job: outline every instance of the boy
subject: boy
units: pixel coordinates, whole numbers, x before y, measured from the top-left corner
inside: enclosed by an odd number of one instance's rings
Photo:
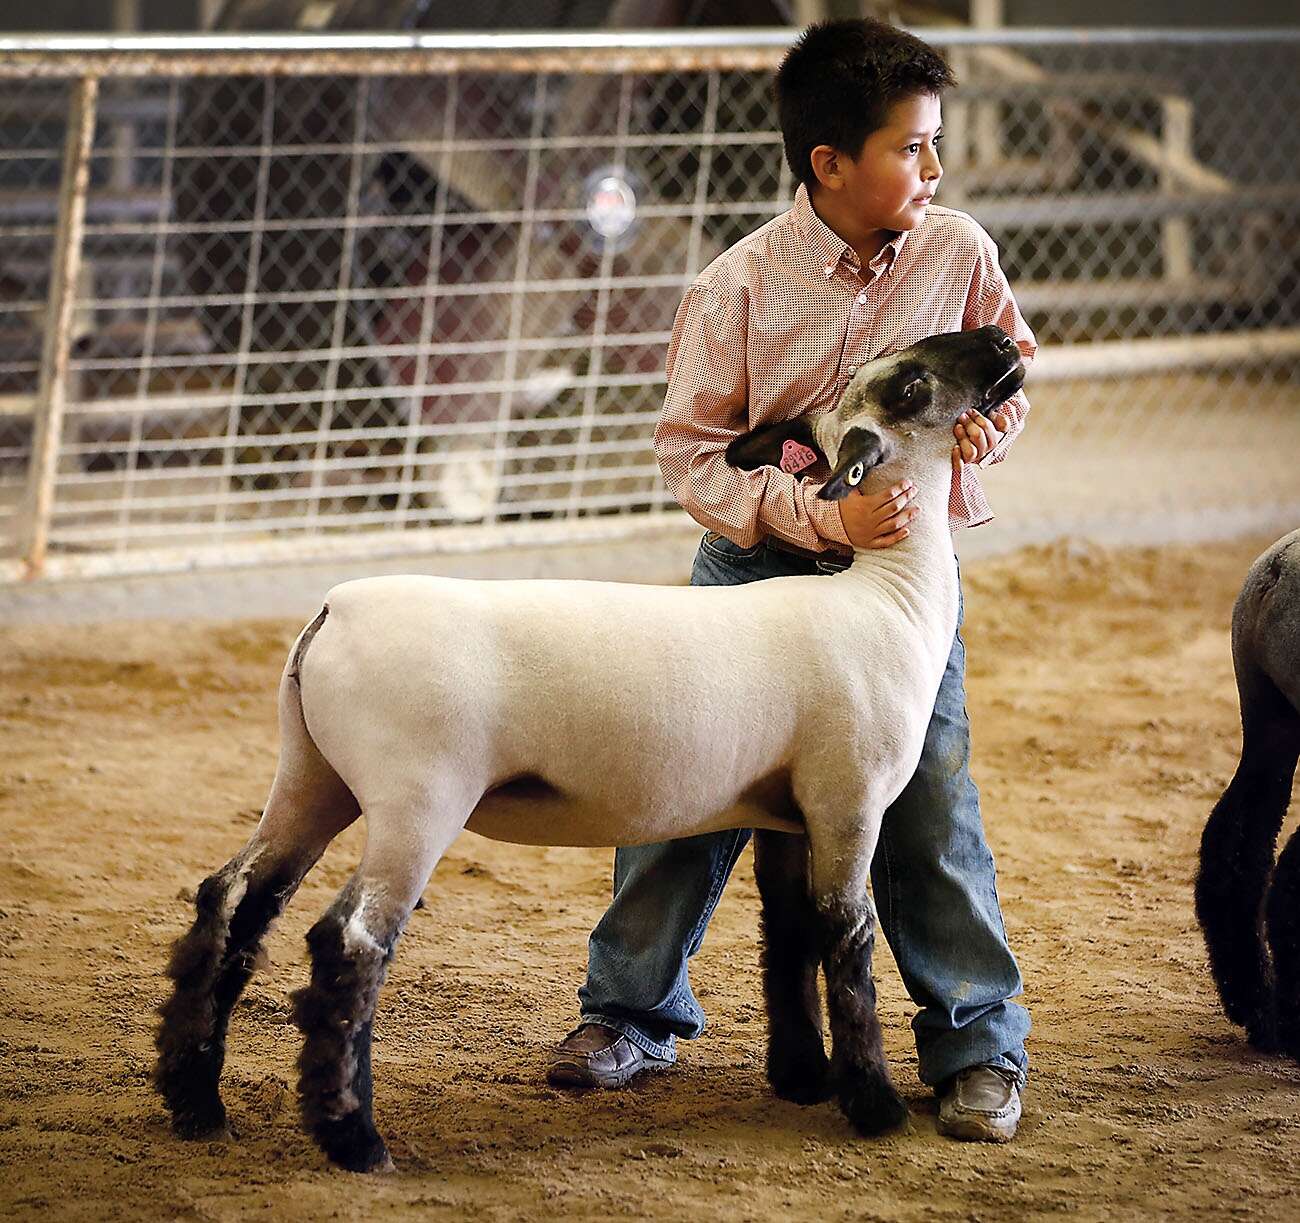
[[[993,241],[969,216],[930,205],[940,179],[941,92],[955,82],[944,59],[921,40],[883,23],[854,19],[811,26],[788,52],[775,81],[785,154],[800,184],[793,207],[720,256],[691,286],[678,313],[668,355],[668,392],[654,444],[666,480],[682,504],[707,530],[695,562],[692,584],[735,584],[786,574],[836,571],[852,563],[851,548],[886,548],[908,535],[913,490],[906,481],[882,494],[821,502],[815,482],[777,470],[737,471],[722,457],[729,440],[748,428],[832,408],[860,363],[931,335],[997,323],[1014,338],[1028,362],[1037,348],[1001,274]],[[961,1139],[1009,1141],[1015,1133],[1026,1069],[1027,1010],[1011,1001],[1022,985],[1006,939],[969,762],[963,644],[956,636],[916,775],[886,815],[871,875],[877,909],[909,994],[921,1009],[913,1020],[921,1079],[940,1093],[939,1131]],[[615,1087],[675,1059],[675,1039],[698,1037],[705,1019],[688,983],[687,968],[749,831],[736,830],[617,851],[612,905],[591,936],[588,980],[579,993],[583,1023],[554,1051],[548,1077],[556,1085]],[[1020,393],[990,420],[972,411],[955,426],[950,526],[976,526],[991,518],[974,465],[1003,458],[1029,407]]]

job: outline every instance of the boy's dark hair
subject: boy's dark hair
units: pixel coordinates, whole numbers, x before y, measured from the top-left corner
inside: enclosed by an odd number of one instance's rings
[[[945,59],[924,41],[894,26],[870,18],[819,22],[806,29],[785,57],[775,77],[775,96],[786,158],[795,177],[811,188],[816,182],[810,156],[813,149],[824,143],[856,159],[868,137],[885,124],[890,108],[899,100],[917,94],[937,94],[957,82]]]

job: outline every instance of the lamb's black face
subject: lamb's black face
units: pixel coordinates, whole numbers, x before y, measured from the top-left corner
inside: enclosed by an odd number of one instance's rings
[[[976,330],[944,334],[926,339],[897,354],[892,364],[876,374],[869,365],[860,376],[867,376],[866,397],[881,406],[882,423],[900,426],[912,421],[923,425],[951,425],[964,410],[975,409],[987,414],[1020,389],[1026,375],[1018,347],[997,325]]]
[[[972,408],[988,414],[1021,388],[1026,373],[1016,344],[996,325],[977,330],[945,334],[926,339],[895,355],[870,362],[852,379],[837,408],[815,422],[807,415],[741,433],[727,446],[726,459],[734,467],[749,470],[770,465],[796,475],[814,460],[833,456],[832,474],[817,495],[829,501],[845,497],[858,487],[872,467],[888,460],[896,451],[899,434],[914,435],[918,429],[936,439],[941,433],[950,448],[952,427],[961,413]]]

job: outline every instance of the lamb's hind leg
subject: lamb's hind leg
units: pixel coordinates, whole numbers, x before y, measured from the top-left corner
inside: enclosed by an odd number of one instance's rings
[[[333,837],[355,819],[359,809],[341,784],[315,796],[317,802],[300,806],[288,803],[282,786],[273,792],[259,826],[243,849],[220,870],[203,881],[196,894],[196,918],[189,931],[174,944],[167,969],[174,990],[159,1009],[160,1023],[154,1040],[158,1055],[153,1080],[172,1116],[173,1131],[183,1138],[202,1138],[224,1133],[226,1118],[219,1091],[229,1015],[254,970],[262,938]]]
[[[1228,1019],[1246,1028],[1252,1044],[1262,1048],[1274,1048],[1278,1038],[1273,992],[1273,971],[1264,943],[1261,917],[1264,895],[1273,866],[1276,839],[1288,807],[1297,759],[1297,741],[1292,710],[1282,708],[1282,699],[1270,682],[1258,677],[1242,685],[1243,749],[1238,769],[1207,821],[1202,837],[1195,891],[1195,910],[1204,934],[1211,968]],[[1280,942],[1285,921],[1279,910],[1277,921]]]
[[[807,837],[760,830],[755,835],[755,875],[762,903],[763,979],[768,1016],[767,1078],[778,1096],[804,1105],[828,1100],[834,1092],[824,1045],[818,977],[821,930],[809,889]]]
[[[366,804],[367,844],[361,865],[335,901],[307,935],[312,963],[311,984],[294,994],[295,1021],[305,1037],[300,1059],[299,1098],[303,1123],[332,1162],[350,1170],[364,1172],[391,1168],[391,1159],[372,1117],[371,1032],[377,998],[397,941],[439,858],[466,821],[473,804]]]
[[[249,842],[225,867],[201,883],[196,898],[197,916],[190,930],[174,945],[167,972],[175,988],[160,1010],[161,1021],[154,1042],[159,1053],[153,1080],[171,1113],[174,1131],[183,1137],[201,1137],[224,1131],[225,1116],[218,1085],[224,1059],[225,1036],[230,1013],[253,970],[262,936],[334,836],[354,821],[359,813],[355,798],[315,746],[303,722],[295,669],[289,666],[279,692],[280,758],[264,815]]]
[[[831,819],[821,821],[810,804],[801,804],[806,812],[811,843],[812,893],[820,927],[820,947],[825,974],[832,1041],[831,1073],[840,1106],[851,1123],[863,1135],[876,1135],[901,1126],[907,1119],[907,1108],[892,1084],[886,1060],[876,1006],[876,994],[872,973],[872,957],[877,919],[866,885],[879,828],[879,817],[865,817],[849,826]]]

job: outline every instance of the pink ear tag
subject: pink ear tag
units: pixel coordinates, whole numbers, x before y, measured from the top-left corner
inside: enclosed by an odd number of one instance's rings
[[[781,470],[789,474],[795,474],[812,466],[817,462],[817,454],[809,447],[792,438],[786,440],[783,444],[779,466]]]

